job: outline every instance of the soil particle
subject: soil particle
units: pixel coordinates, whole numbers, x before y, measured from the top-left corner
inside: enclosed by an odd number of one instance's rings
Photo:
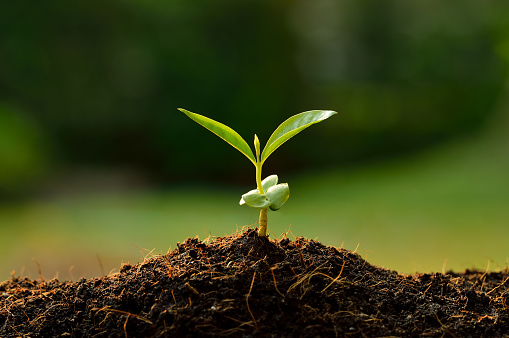
[[[211,335],[241,337],[369,337],[389,336],[509,337],[509,271],[488,273],[468,270],[462,273],[404,275],[369,264],[358,255],[347,250],[325,246],[316,241],[298,238],[291,242],[288,238],[273,240],[258,237],[254,228],[233,235],[210,239],[208,244],[191,237],[167,255],[153,257],[135,265],[123,265],[118,273],[103,277],[66,282],[14,278],[0,284],[0,337],[191,337]]]

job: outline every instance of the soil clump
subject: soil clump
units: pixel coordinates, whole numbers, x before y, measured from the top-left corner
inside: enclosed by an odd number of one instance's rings
[[[332,247],[300,237],[292,241],[287,238],[272,240],[258,237],[254,228],[227,236],[209,239],[207,243],[191,237],[166,255],[156,256],[135,265],[123,265],[118,273],[103,277],[67,282],[15,278],[0,284],[0,337],[188,337],[205,336],[262,337],[372,337],[388,336],[473,337],[509,337],[509,273],[506,269],[500,272],[465,271],[461,273],[405,275],[369,264],[358,255],[345,249]]]

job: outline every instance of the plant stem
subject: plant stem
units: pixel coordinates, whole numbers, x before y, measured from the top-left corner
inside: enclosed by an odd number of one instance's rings
[[[266,235],[267,225],[267,208],[263,209],[261,209],[260,212],[259,222],[258,222],[260,227],[258,232],[258,236],[263,237],[267,236]]]
[[[264,192],[261,181],[261,176],[262,170],[261,165],[262,167],[261,163],[257,163],[256,166],[256,182],[258,190],[259,190],[260,194],[264,194]]]
[[[258,224],[259,222],[259,229],[258,234],[261,238],[266,236],[267,224],[268,223],[267,218],[267,208],[260,210],[260,214]],[[260,193],[264,195],[264,192],[261,181],[262,163],[258,162],[256,164],[256,179],[257,187]]]

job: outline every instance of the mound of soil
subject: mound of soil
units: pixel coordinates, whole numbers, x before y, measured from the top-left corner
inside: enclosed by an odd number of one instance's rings
[[[420,336],[507,337],[509,330],[509,292],[508,271],[493,273],[470,271],[462,273],[405,275],[371,265],[358,255],[347,250],[325,246],[316,241],[302,238],[273,240],[258,237],[254,228],[244,232],[213,239],[207,244],[196,239],[188,239],[167,255],[154,257],[136,265],[124,265],[117,274],[75,282],[44,281],[15,278],[0,284],[0,337],[189,337],[213,335],[244,337]]]

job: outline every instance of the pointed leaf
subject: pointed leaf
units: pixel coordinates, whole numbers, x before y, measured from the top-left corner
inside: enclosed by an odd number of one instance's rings
[[[278,184],[274,186],[273,186],[267,190],[266,195],[270,202],[271,203],[270,208],[275,211],[282,207],[284,203],[288,200],[290,192],[289,187],[287,183],[281,183],[283,184]]]
[[[191,112],[181,108],[178,109],[184,113],[193,120],[204,127],[212,132],[224,140],[245,155],[249,160],[255,164],[256,160],[253,153],[251,149],[247,143],[239,134],[229,127],[221,123],[204,116],[197,114]]]
[[[261,182],[264,193],[265,192],[271,187],[277,184],[278,180],[278,176],[276,175],[271,175],[267,177]]]
[[[322,121],[337,113],[338,112],[333,111],[312,110],[314,111],[309,111],[298,114],[291,117],[282,123],[273,133],[267,142],[262,153],[261,160],[262,163],[280,146],[289,139],[298,133],[311,125]]]
[[[240,203],[241,205],[246,204],[251,207],[254,208],[261,209],[265,209],[269,207],[271,203],[267,197],[266,195],[262,195],[259,191],[255,189],[250,191],[242,196]]]
[[[256,156],[256,160],[258,161],[260,157],[260,143],[258,138],[256,134],[255,133],[254,139],[254,143]]]

